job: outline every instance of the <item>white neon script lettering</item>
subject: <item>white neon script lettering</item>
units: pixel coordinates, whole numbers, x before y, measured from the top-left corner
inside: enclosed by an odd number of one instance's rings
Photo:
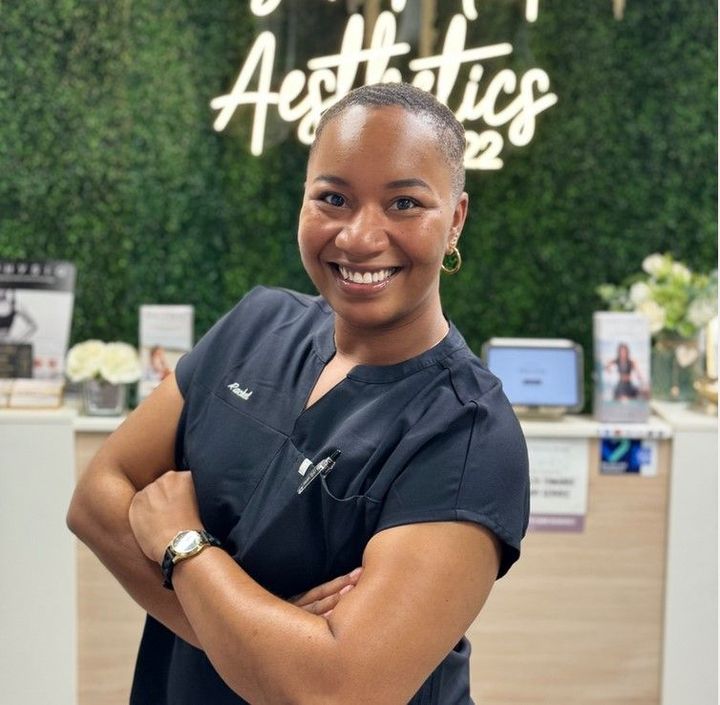
[[[533,22],[537,20],[538,14],[538,0],[526,0],[525,18],[529,22]],[[475,3],[475,0],[462,0],[463,12],[467,18],[473,21],[479,17]]]
[[[397,23],[395,16],[405,9],[405,0],[393,0],[390,11],[380,12],[372,31],[369,46],[364,49],[365,23],[360,13],[348,17],[339,53],[310,59],[306,71],[295,69],[286,74],[277,91],[272,91],[272,78],[277,41],[271,32],[262,32],[256,39],[230,92],[211,100],[211,107],[219,112],[214,122],[215,131],[223,131],[239,105],[255,105],[250,146],[252,154],[259,155],[263,152],[269,105],[276,106],[280,118],[287,122],[298,122],[297,135],[301,143],[310,144],[322,112],[350,91],[364,64],[363,84],[398,82],[404,80],[401,70],[388,66],[392,58],[410,54],[410,44],[396,41]],[[507,125],[507,138],[514,146],[527,146],[534,136],[536,117],[559,100],[550,90],[550,79],[543,69],[533,67],[520,76],[510,69],[502,69],[490,78],[481,96],[479,84],[485,73],[485,63],[513,52],[512,44],[504,43],[465,49],[468,21],[478,17],[473,0],[463,0],[463,13],[452,17],[439,55],[414,59],[408,63],[414,85],[430,92],[447,105],[456,85],[462,66],[471,63],[460,104],[450,107],[462,123],[482,122],[489,128],[479,133],[468,129],[465,164],[468,169],[499,169],[504,165],[499,156],[505,139],[497,128]],[[250,7],[257,16],[271,14],[283,0],[253,0]],[[528,0],[526,9],[533,9],[537,10],[537,0]]]
[[[260,17],[269,15],[277,9],[283,0],[251,0],[250,5],[251,12],[256,16]]]

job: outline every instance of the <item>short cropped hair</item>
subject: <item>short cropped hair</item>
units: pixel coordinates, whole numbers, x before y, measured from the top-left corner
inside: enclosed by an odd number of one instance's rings
[[[465,181],[464,156],[466,143],[464,128],[448,107],[441,103],[430,93],[406,83],[388,83],[363,86],[351,91],[325,111],[320,118],[310,150],[311,155],[325,127],[334,119],[353,106],[374,107],[378,108],[382,107],[399,106],[411,113],[427,118],[437,130],[436,137],[440,151],[445,158],[450,168],[453,192],[457,198],[464,189]]]

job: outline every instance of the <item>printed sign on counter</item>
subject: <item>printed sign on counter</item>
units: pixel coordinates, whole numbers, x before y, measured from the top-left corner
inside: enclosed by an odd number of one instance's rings
[[[73,311],[76,268],[71,262],[50,260],[13,260],[0,258],[0,341],[3,345],[19,343],[32,345],[32,368],[29,374],[25,364],[19,369],[8,370],[8,348],[4,348],[6,367],[1,374],[16,377],[20,374],[48,380],[62,380]],[[14,365],[20,359],[16,355]],[[20,356],[28,354],[17,351]]]
[[[138,385],[138,398],[142,399],[149,395],[160,382],[175,369],[175,365],[181,356],[193,347],[193,330],[194,308],[190,305],[141,305],[140,310],[140,354],[143,370],[142,377]]]
[[[657,475],[657,441],[653,440],[632,438],[621,438],[617,439],[603,438],[600,443],[600,474],[632,474],[652,477]]]
[[[589,440],[584,438],[553,439],[545,438],[527,438],[530,470],[531,492],[529,529],[535,531],[581,532],[584,528],[587,510],[589,467]]]

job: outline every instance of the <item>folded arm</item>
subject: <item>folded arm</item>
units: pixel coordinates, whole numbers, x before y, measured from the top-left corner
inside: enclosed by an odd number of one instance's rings
[[[345,595],[327,619],[297,608],[265,591],[221,549],[211,548],[176,565],[172,579],[179,602],[201,645],[221,677],[237,694],[258,705],[276,703],[336,705],[407,703],[436,666],[456,644],[480,610],[498,573],[499,547],[494,535],[479,525],[459,522],[436,522],[395,527],[378,533],[369,543],[363,556],[363,570],[355,589]],[[190,473],[169,472],[136,496],[129,517],[140,546],[153,561],[160,562],[165,544],[180,528],[201,527]]]
[[[129,508],[135,493],[174,466],[174,441],[183,401],[172,375],[154,391],[107,440],[81,477],[74,493],[67,516],[68,527],[92,550],[141,607],[182,638],[195,646],[199,643],[174,594],[161,586],[158,564],[148,559],[137,544],[128,520]]]
[[[98,557],[141,607],[181,638],[199,648],[200,644],[174,593],[162,587],[159,565],[147,557],[140,548],[131,529],[128,518],[130,505],[137,492],[147,486],[174,466],[174,451],[177,428],[184,402],[174,377],[171,373],[107,440],[81,477],[75,490],[67,516],[68,526]],[[354,571],[295,598],[290,602],[310,613],[328,616],[341,599],[357,581],[360,571]]]

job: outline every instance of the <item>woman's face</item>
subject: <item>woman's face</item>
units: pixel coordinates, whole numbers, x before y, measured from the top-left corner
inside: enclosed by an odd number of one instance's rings
[[[467,211],[467,195],[453,197],[451,170],[438,145],[432,123],[399,107],[369,108],[354,105],[326,125],[309,161],[298,235],[301,257],[306,270],[317,288],[339,316],[352,326],[389,328],[413,322],[439,303],[439,274],[443,256],[459,236]]]

